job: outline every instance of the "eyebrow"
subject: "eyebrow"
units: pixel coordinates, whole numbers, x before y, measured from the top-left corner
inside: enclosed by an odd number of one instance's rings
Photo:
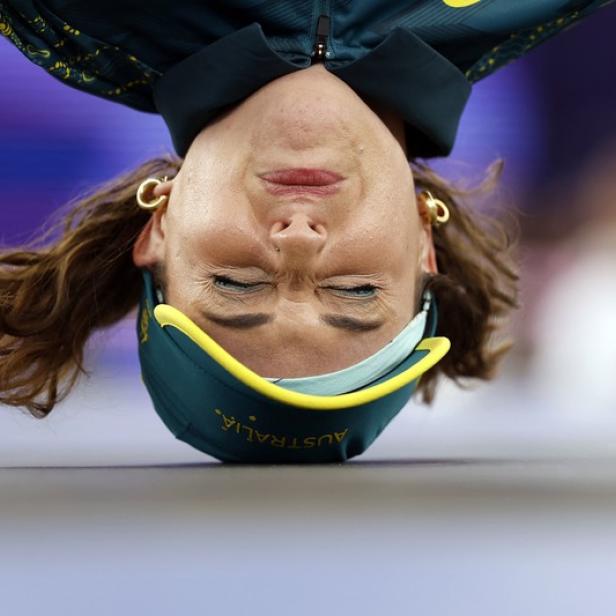
[[[274,317],[270,314],[264,313],[249,313],[230,316],[219,315],[202,309],[201,314],[212,321],[225,327],[240,329],[248,329],[274,321]],[[361,332],[370,331],[378,328],[385,324],[385,320],[380,320],[366,321],[339,314],[320,314],[320,321],[337,328],[353,332]]]

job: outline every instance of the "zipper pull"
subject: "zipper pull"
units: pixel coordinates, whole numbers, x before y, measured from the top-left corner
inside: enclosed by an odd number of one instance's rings
[[[311,63],[324,61],[326,56],[327,38],[328,38],[330,23],[330,18],[326,15],[320,15],[317,22],[316,37],[316,41],[313,49],[312,58],[313,58]]]

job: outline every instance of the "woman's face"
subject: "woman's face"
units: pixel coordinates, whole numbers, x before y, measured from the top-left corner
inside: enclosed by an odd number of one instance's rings
[[[205,128],[192,143],[177,177],[157,188],[154,194],[169,194],[167,205],[156,211],[136,242],[132,258],[139,267],[162,268],[165,274],[165,302],[181,310],[238,360],[264,377],[300,377],[340,370],[370,356],[394,338],[415,314],[420,273],[437,271],[429,224],[418,211],[412,174],[406,159],[403,124],[395,115],[368,105],[348,86],[319,64],[272,81]],[[272,183],[261,176],[279,170],[294,168],[327,169],[343,178],[321,194]]]

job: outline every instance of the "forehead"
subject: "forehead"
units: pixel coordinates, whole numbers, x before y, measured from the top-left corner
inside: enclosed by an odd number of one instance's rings
[[[234,357],[259,375],[272,378],[294,378],[312,376],[342,370],[363,360],[377,352],[399,333],[406,323],[399,323],[394,319],[387,321],[383,327],[376,330],[359,334],[334,330],[331,326],[321,323],[305,323],[299,318],[292,328],[280,318],[250,331],[228,330],[210,322],[201,328]]]

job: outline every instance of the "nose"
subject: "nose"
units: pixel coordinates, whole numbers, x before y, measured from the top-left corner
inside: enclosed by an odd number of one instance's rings
[[[285,258],[289,265],[301,265],[321,252],[327,239],[327,232],[323,224],[317,222],[304,212],[296,212],[288,216],[278,219],[272,226],[270,232],[270,238],[273,245]]]

